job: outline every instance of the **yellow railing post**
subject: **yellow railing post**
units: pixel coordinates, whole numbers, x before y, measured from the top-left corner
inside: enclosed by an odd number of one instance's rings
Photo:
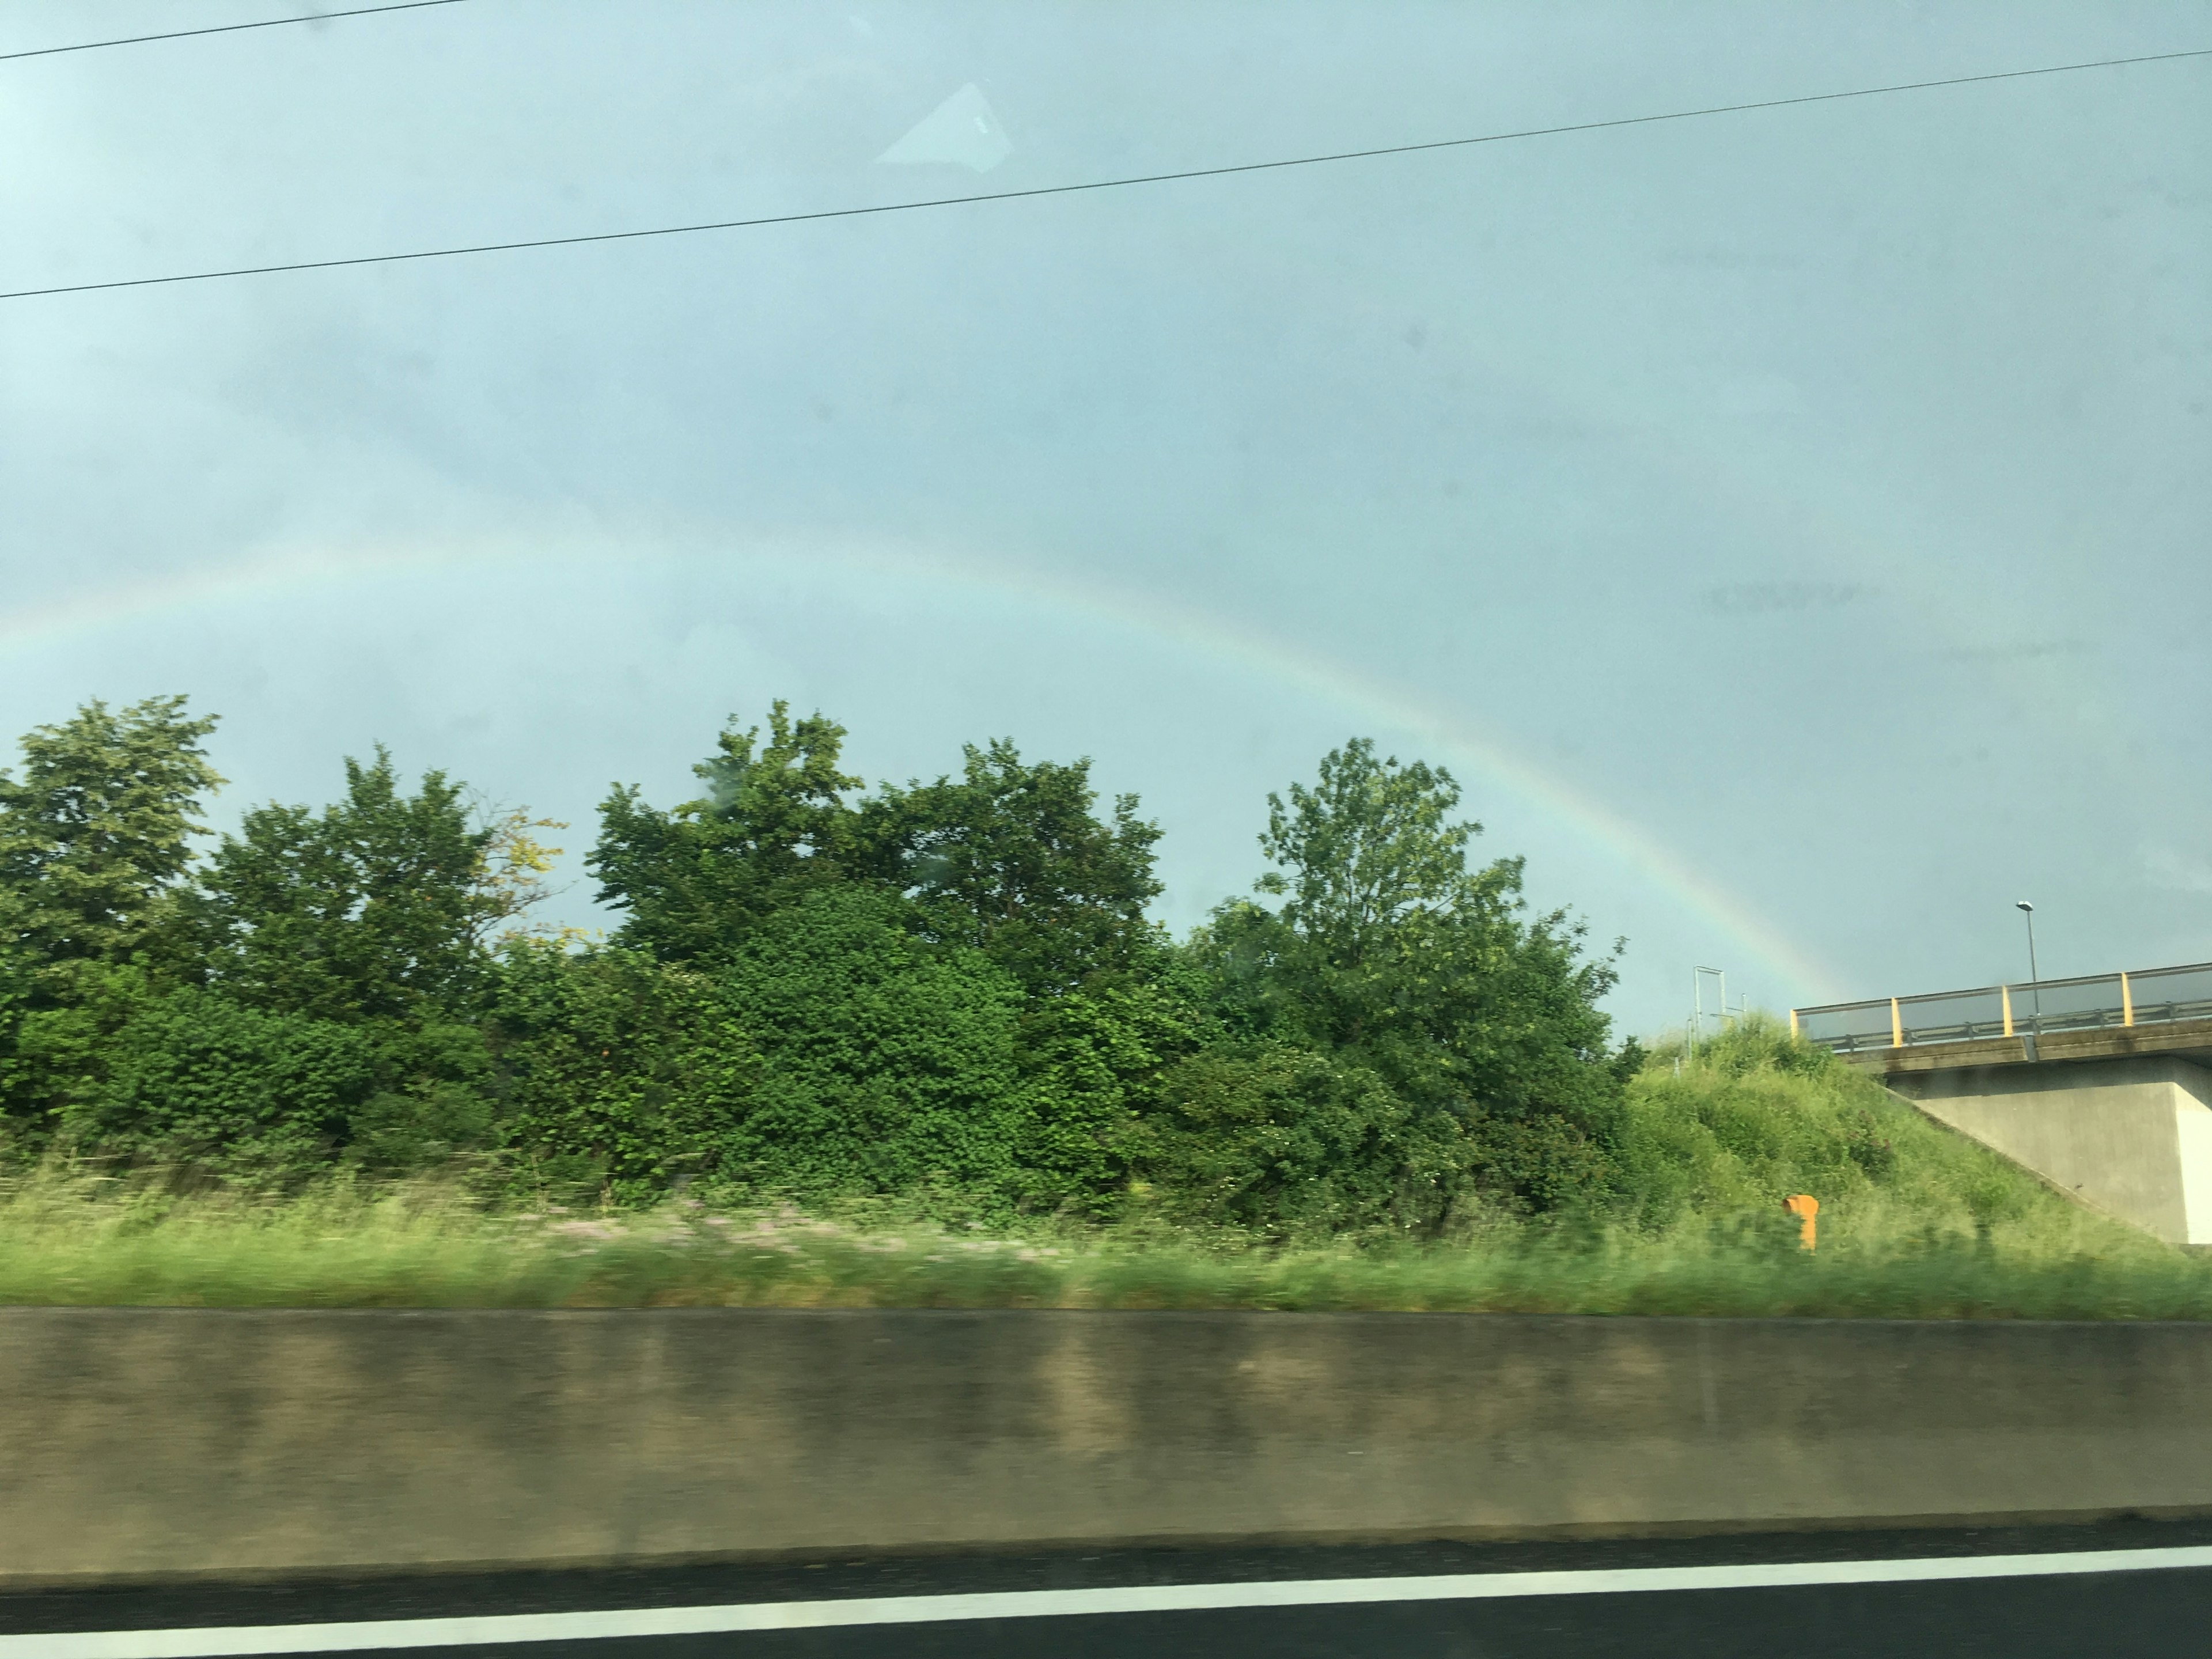
[[[2131,1027],[2135,1023],[2129,975],[2124,971],[2119,975],[2122,996],[2123,1027]]]
[[[1900,1048],[1905,1045],[1899,1000],[1893,996],[1890,1000],[1890,1009],[1892,1017],[1893,1046]]]
[[[1799,1036],[1799,1023],[1797,1011],[1793,1007],[1790,1012],[1790,1035],[1794,1042]]]
[[[2000,987],[2002,1008],[2002,1035],[2008,1038],[2014,1035],[2012,1012],[2008,986]]]

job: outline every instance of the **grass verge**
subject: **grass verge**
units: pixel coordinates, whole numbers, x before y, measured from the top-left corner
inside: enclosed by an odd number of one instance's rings
[[[279,1203],[222,1197],[149,1203],[47,1182],[23,1185],[0,1202],[0,1303],[21,1305],[607,1308],[685,1306],[1348,1310],[1780,1316],[2195,1320],[2212,1317],[2212,1261],[2143,1239],[2109,1238],[2104,1249],[2002,1250],[1988,1240],[1937,1236],[1840,1238],[1808,1256],[1779,1223],[1759,1215],[1654,1236],[1620,1228],[1569,1234],[1501,1225],[1474,1241],[1423,1248],[1264,1249],[1091,1232],[1011,1238],[930,1226],[684,1206],[625,1216],[488,1212],[436,1193],[331,1191]]]

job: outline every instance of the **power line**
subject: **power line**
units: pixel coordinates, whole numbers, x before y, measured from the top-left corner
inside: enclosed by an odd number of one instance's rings
[[[0,53],[0,62],[75,52],[123,46],[321,21],[383,13],[460,3],[463,0],[398,0],[398,3],[240,23],[93,41],[64,46]]]
[[[0,301],[404,262],[787,225],[1191,180],[1480,145],[2116,67],[2212,57],[2212,47],[1931,80],[1355,150],[1015,190],[723,221],[287,263],[0,292]]]

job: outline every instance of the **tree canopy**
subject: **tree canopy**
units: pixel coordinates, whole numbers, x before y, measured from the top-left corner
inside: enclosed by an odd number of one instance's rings
[[[168,897],[188,870],[204,796],[223,782],[205,757],[204,744],[217,722],[211,717],[189,717],[183,696],[152,697],[117,712],[94,700],[62,724],[36,727],[23,738],[21,775],[0,770],[0,921],[10,944],[45,968],[59,970],[74,963],[125,961],[146,943]]]
[[[386,750],[345,763],[337,800],[256,805],[203,854],[192,847],[216,778],[203,750],[214,723],[170,696],[113,713],[98,703],[25,738],[21,776],[0,775],[0,1130],[19,1157],[54,1151],[286,1180],[318,1168],[422,1169],[462,1160],[492,1181],[576,1188],[627,1202],[700,1181],[765,1195],[926,1194],[939,1204],[1107,1215],[1152,1207],[1186,1222],[1291,1236],[1350,1231],[1437,1231],[1479,1212],[1607,1202],[1623,1083],[1601,1004],[1614,970],[1565,912],[1530,913],[1519,858],[1480,861],[1451,775],[1352,739],[1267,804],[1259,880],[1182,941],[1150,920],[1159,831],[1128,793],[1102,803],[1087,760],[1027,760],[1007,738],[964,747],[956,773],[872,787],[843,769],[844,727],[776,702],[761,725],[729,721],[695,771],[701,792],[667,807],[627,784],[609,792],[587,864],[618,924],[605,943],[524,927],[553,860],[526,808],[492,809],[435,769],[410,786]]]
[[[599,901],[624,915],[617,940],[670,961],[712,963],[727,958],[748,929],[811,884],[839,879],[850,859],[853,813],[844,798],[862,781],[837,770],[845,729],[817,714],[794,721],[781,700],[770,710],[769,739],[761,744],[758,727],[739,729],[734,718],[718,736],[716,754],[693,768],[706,793],[669,810],[653,809],[633,785],[615,787],[601,806],[601,835],[586,864],[599,880]]]
[[[380,748],[370,763],[346,760],[344,796],[319,812],[304,805],[270,805],[249,811],[239,834],[225,836],[201,869],[185,908],[198,970],[207,982],[247,1006],[337,1019],[398,1018],[464,1007],[482,964],[480,930],[495,825],[473,823],[462,787],[432,770],[412,795],[403,793],[389,754]]]
[[[1139,817],[1135,795],[1116,798],[1110,823],[1097,819],[1087,762],[1024,763],[1012,743],[1000,739],[981,749],[967,746],[962,776],[879,791],[856,815],[871,867],[914,898],[933,938],[971,945],[1000,964],[1033,993],[1071,990],[1097,973],[1127,972],[1156,940],[1145,908],[1162,890],[1152,870],[1158,827]]]
[[[1275,866],[1260,876],[1255,890],[1275,908],[1245,899],[1224,904],[1188,948],[1209,966],[1227,1024],[1253,1038],[1326,1056],[1376,1079],[1381,1091],[1334,1091],[1337,1099],[1365,1098],[1377,1112],[1367,1144],[1404,1147],[1396,1205],[1438,1218],[1479,1194],[1520,1203],[1553,1204],[1602,1184],[1620,1079],[1605,1066],[1610,1025],[1597,1003],[1614,981],[1611,961],[1584,957],[1580,928],[1564,913],[1528,915],[1518,858],[1473,866],[1468,855],[1481,826],[1454,818],[1461,792],[1448,771],[1376,757],[1371,742],[1358,738],[1322,758],[1315,786],[1292,785],[1288,803],[1273,795],[1261,847]]]

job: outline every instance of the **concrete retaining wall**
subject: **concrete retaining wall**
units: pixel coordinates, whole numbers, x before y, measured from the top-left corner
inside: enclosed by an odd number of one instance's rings
[[[2083,1201],[2175,1243],[2212,1244],[2212,1072],[2182,1057],[2159,1056],[1908,1072],[1890,1077],[1890,1086],[1932,1116],[2015,1160]]]
[[[233,1312],[147,1310],[0,1310],[0,1579],[623,1560],[1096,1540],[1399,1538],[1594,1529],[2069,1516],[2212,1508],[2212,1326],[1711,1321],[1445,1316],[1028,1312]]]

